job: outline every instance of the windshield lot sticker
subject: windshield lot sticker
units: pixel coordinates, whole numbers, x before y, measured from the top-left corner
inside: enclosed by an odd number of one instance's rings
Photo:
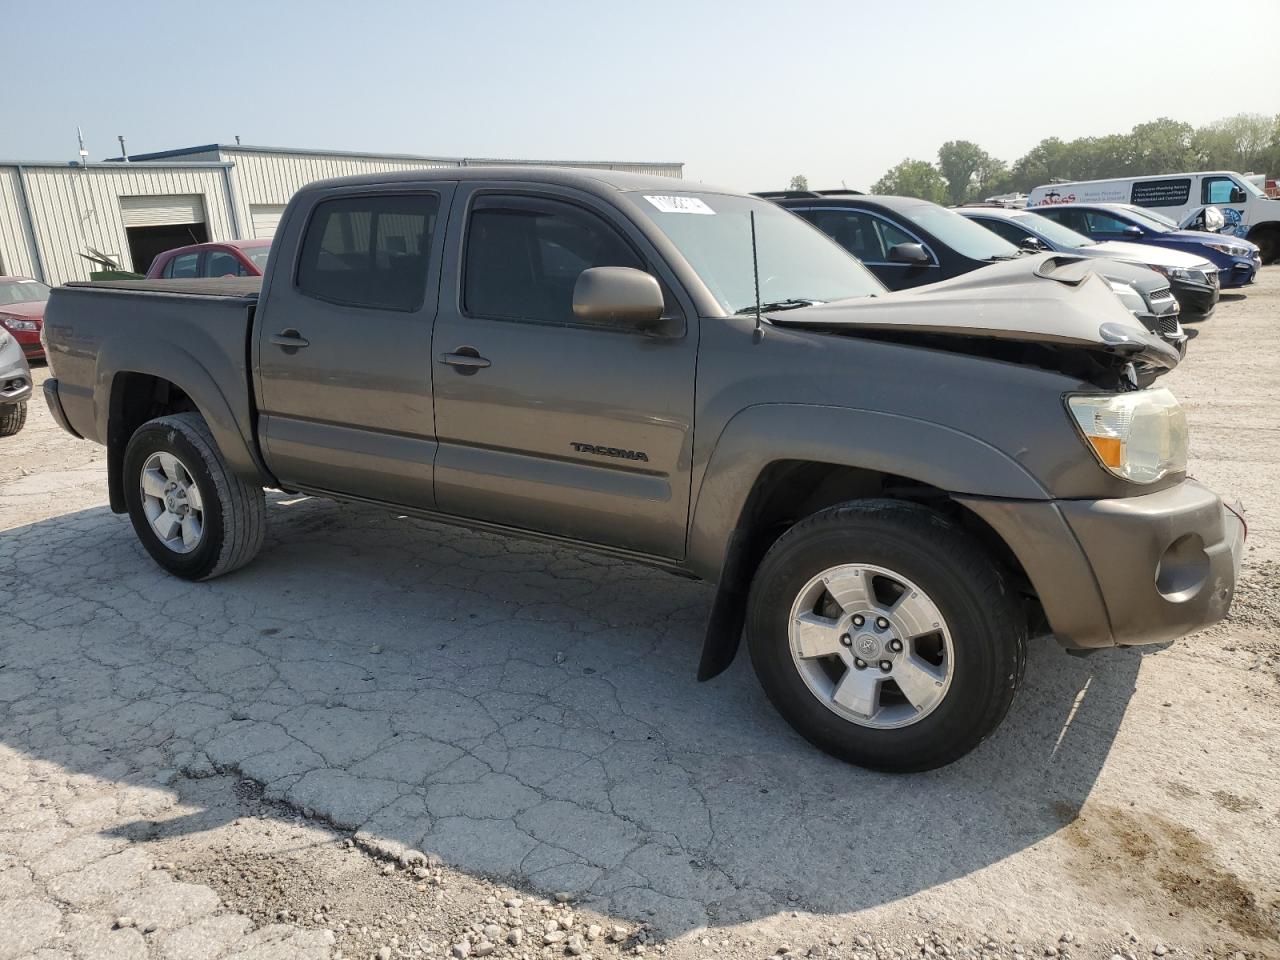
[[[680,213],[710,215],[716,213],[704,201],[696,197],[670,195],[666,196],[653,196],[645,195],[644,198],[660,211],[666,213]]]

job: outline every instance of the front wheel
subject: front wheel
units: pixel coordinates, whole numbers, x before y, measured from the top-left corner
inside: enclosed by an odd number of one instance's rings
[[[151,420],[141,426],[130,439],[124,455],[124,491],[131,522],[142,544],[161,567],[182,578],[193,580],[209,579],[231,571],[251,561],[262,545],[265,530],[264,491],[235,476],[219,451],[205,421],[198,413],[180,413]]]
[[[1260,259],[1262,264],[1268,264],[1280,258],[1280,230],[1271,229],[1257,233],[1252,239],[1260,249]]]
[[[18,403],[0,406],[0,436],[13,436],[23,429],[27,418],[27,402],[23,401]]]
[[[800,734],[827,753],[862,766],[889,771],[921,771],[948,764],[977,746],[1003,720],[1022,677],[1025,661],[1025,617],[1003,574],[982,546],[946,517],[924,507],[892,500],[869,500],[832,507],[796,523],[768,551],[752,584],[747,623],[749,650],[756,673],[774,706]]]

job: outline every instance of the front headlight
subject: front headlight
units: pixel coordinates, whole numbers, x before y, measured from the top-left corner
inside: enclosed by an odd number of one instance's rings
[[[1127,309],[1137,317],[1148,312],[1146,303],[1139,292],[1131,285],[1113,280],[1107,280],[1110,287]]]
[[[1224,243],[1209,242],[1204,244],[1208,248],[1223,254],[1235,257],[1247,257],[1251,255],[1248,249],[1235,245]]]
[[[1172,279],[1192,280],[1193,278],[1191,271],[1185,268],[1177,267],[1167,267],[1162,265],[1150,264],[1145,264],[1149,267],[1167,278]]]
[[[33,321],[11,316],[0,316],[0,324],[12,331],[34,331],[38,329],[38,325]]]
[[[1084,438],[1102,465],[1115,475],[1132,482],[1143,484],[1153,483],[1172,473],[1185,472],[1187,459],[1188,431],[1185,413],[1170,390],[1159,388],[1112,395],[1075,395],[1067,398],[1068,408]]]

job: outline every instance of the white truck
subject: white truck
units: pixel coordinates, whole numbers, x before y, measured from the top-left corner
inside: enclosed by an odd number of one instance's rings
[[[1280,255],[1280,199],[1269,198],[1251,179],[1232,171],[1201,171],[1188,173],[1074,182],[1058,182],[1037,186],[1030,193],[1027,206],[1031,208],[1055,204],[1111,202],[1132,204],[1153,210],[1181,223],[1191,220],[1199,209],[1211,206],[1219,208],[1226,222],[1219,232],[1245,238],[1259,246],[1263,263],[1274,262]]]

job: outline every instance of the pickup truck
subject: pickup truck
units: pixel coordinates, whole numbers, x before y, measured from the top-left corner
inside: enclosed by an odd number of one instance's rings
[[[455,168],[319,182],[300,190],[285,210],[264,277],[69,284],[53,292],[44,328],[52,375],[43,388],[52,414],[67,431],[107,446],[109,498],[160,566],[182,578],[208,579],[248,564],[263,542],[266,488],[384,505],[394,510],[588,547],[715,583],[698,676],[709,680],[732,662],[742,637],[767,696],[799,733],[830,754],[877,769],[920,771],[967,753],[1001,722],[1022,680],[1028,637],[1048,634],[1075,651],[1167,641],[1223,618],[1231,601],[1245,534],[1242,519],[1186,473],[1186,417],[1167,388],[1138,388],[1137,367],[1162,373],[1179,362],[1176,351],[1142,328],[1085,261],[1054,255],[1022,258],[911,292],[889,293],[861,264],[811,225],[770,202],[734,191],[602,171]]]

